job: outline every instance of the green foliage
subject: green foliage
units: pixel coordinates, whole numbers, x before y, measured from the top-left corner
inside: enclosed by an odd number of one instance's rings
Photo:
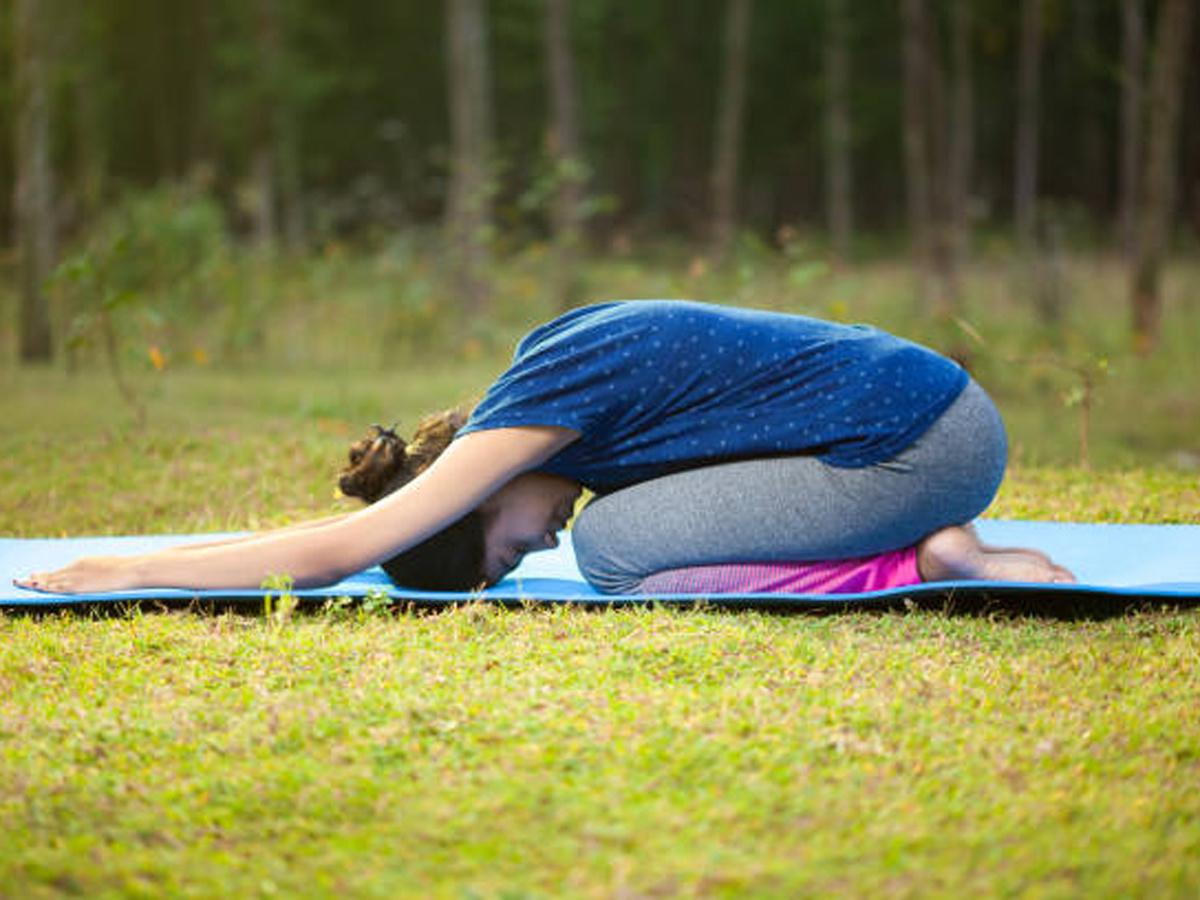
[[[555,198],[564,187],[573,186],[580,188],[580,197],[573,224],[581,230],[598,217],[612,213],[617,209],[617,200],[614,196],[597,194],[585,190],[593,176],[593,169],[584,160],[568,158],[556,159],[546,155],[533,173],[528,186],[517,198],[516,207],[519,212],[535,220],[545,230]]]
[[[257,408],[269,415],[369,422],[402,410],[407,416],[477,396],[504,366],[521,335],[558,311],[548,290],[555,258],[544,243],[495,259],[490,269],[496,303],[490,312],[466,322],[445,278],[437,234],[413,231],[381,243],[368,253],[333,242],[312,255],[274,260],[217,250],[218,263],[201,263],[195,283],[212,287],[210,313],[194,314],[203,302],[173,304],[150,290],[112,314],[120,330],[125,376],[150,414],[171,421],[179,401],[172,382],[190,397],[216,397],[239,422]],[[726,264],[716,268],[686,245],[674,242],[632,245],[630,255],[580,256],[574,274],[586,288],[580,303],[623,297],[688,297],[874,324],[965,359],[977,379],[1001,402],[1016,453],[1033,464],[1080,462],[1084,413],[1088,413],[1088,460],[1101,468],[1152,464],[1187,465],[1200,451],[1193,423],[1200,414],[1200,365],[1191,336],[1200,325],[1200,309],[1194,302],[1200,269],[1181,259],[1166,271],[1168,303],[1174,322],[1153,359],[1138,359],[1128,343],[1121,262],[1092,256],[1065,257],[1061,276],[1074,298],[1055,337],[1040,327],[1020,273],[1003,260],[979,262],[962,273],[962,316],[955,322],[932,322],[912,303],[912,275],[902,262],[865,263],[849,269],[829,268],[816,237],[785,229],[780,252],[749,234],[739,239]],[[26,386],[36,422],[56,381],[34,379]],[[242,375],[251,371],[276,372],[281,385],[292,379],[291,393],[263,382],[247,393]],[[101,400],[88,428],[118,423]],[[181,376],[201,370],[212,373],[207,390]],[[141,313],[151,305],[169,311],[152,327]],[[151,346],[160,348],[165,371],[152,374]],[[87,372],[94,361],[81,351],[74,371]],[[65,285],[81,303],[94,301],[76,285]],[[188,278],[164,287],[187,296]],[[0,310],[16,300],[0,289]],[[440,388],[425,390],[426,377],[437,379]],[[13,341],[0,343],[11,362]]]
[[[361,609],[365,615],[379,615],[392,609],[394,605],[392,598],[383,590],[371,588],[361,602]]]
[[[287,574],[269,575],[262,583],[260,587],[264,592],[263,599],[263,614],[266,620],[278,629],[289,622],[299,603],[298,599],[293,592],[294,580]]]
[[[1051,345],[1029,350],[1003,352],[992,346],[978,330],[964,319],[958,318],[953,324],[972,341],[987,363],[1016,367],[1037,381],[1045,383],[1063,372],[1067,377],[1066,385],[1059,391],[1059,400],[1063,408],[1076,411],[1078,416],[1078,464],[1085,468],[1091,465],[1091,416],[1097,401],[1097,392],[1105,380],[1115,374],[1107,356],[1090,349],[1087,340],[1075,331],[1057,334]]]
[[[90,157],[112,183],[147,185],[201,168],[217,174],[221,201],[231,218],[248,218],[254,153],[272,142],[303,196],[320,225],[318,240],[385,227],[436,225],[442,215],[449,147],[443,7],[417,2],[295,0],[267,6],[230,0],[177,0],[170,4],[96,0],[81,7],[44,5],[58,44],[53,65],[55,159],[63,192],[89,217],[96,201],[77,162]],[[591,0],[571,5],[571,38],[584,149],[596,195],[615,198],[619,209],[603,225],[693,235],[707,205],[725,3],[719,0],[629,2]],[[783,223],[822,222],[825,92],[822,58],[827,36],[826,8],[820,3],[763,3],[753,10],[740,168],[746,201],[741,204],[745,225],[765,234]],[[1045,4],[1040,180],[1046,197],[1063,207],[1070,233],[1106,243],[1115,209],[1119,135],[1121,17],[1096,5]],[[856,222],[880,235],[904,222],[904,195],[901,141],[900,16],[895,0],[862,0],[848,5]],[[497,153],[508,162],[496,192],[508,208],[540,180],[548,112],[543,3],[510,0],[487,6],[489,80]],[[1015,93],[1012,89],[1020,18],[1013,3],[976,0],[971,48],[976,123],[973,185],[976,214],[990,227],[1005,222],[1009,205]],[[11,79],[0,80],[0,131],[12,135]],[[931,4],[939,25],[941,60],[949,66],[947,1]],[[12,61],[7,5],[0,7],[0,57]],[[12,178],[13,160],[6,144],[0,148],[0,174]]]
[[[66,256],[53,277],[71,314],[67,349],[78,350],[96,341],[106,322],[142,347],[159,344],[171,333],[201,320],[219,307],[219,280],[229,255],[221,207],[209,197],[184,186],[166,186],[147,191],[131,192],[110,208],[90,232],[82,247]]]

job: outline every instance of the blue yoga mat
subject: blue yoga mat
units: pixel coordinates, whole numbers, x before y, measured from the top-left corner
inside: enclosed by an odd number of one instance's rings
[[[412,591],[393,586],[381,569],[373,568],[330,587],[295,591],[296,596],[316,598],[344,596],[360,598],[379,590],[396,599],[433,603],[451,603],[472,600],[564,602],[598,604],[655,600],[671,603],[691,603],[704,599],[731,605],[825,604],[994,593],[1036,593],[1059,592],[1128,598],[1200,599],[1200,525],[1117,525],[985,520],[978,523],[979,534],[987,544],[1038,547],[1072,570],[1080,581],[1074,586],[971,581],[931,583],[860,594],[829,594],[615,595],[599,594],[584,581],[576,565],[569,531],[562,532],[558,549],[531,554],[508,578],[486,591],[476,593]],[[49,595],[15,587],[13,577],[56,568],[80,556],[130,554],[219,537],[212,535],[170,535],[166,536],[96,537],[56,539],[0,539],[0,606],[12,607],[145,599],[184,600],[196,597],[218,599],[262,597],[263,591],[203,591],[159,589],[79,595]]]

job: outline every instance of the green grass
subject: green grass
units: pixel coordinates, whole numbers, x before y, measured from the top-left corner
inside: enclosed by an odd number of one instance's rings
[[[1195,615],[1154,613],[1088,624],[911,615],[794,617],[670,610],[582,611],[469,607],[437,615],[296,617],[280,625],[258,618],[172,614],[97,620],[0,618],[0,826],[6,834],[0,882],[15,894],[454,896],[794,896],[799,893],[1116,895],[1193,896],[1200,881],[1200,732],[1195,711],[1197,632]]]
[[[1200,675],[1197,613],[1153,608],[1100,622],[926,612],[809,616],[651,608],[604,611],[470,606],[435,614],[344,609],[264,615],[130,611],[108,617],[0,615],[0,896],[288,896],[601,897],[863,895],[1194,896],[1200,887]],[[258,528],[350,506],[332,496],[333,473],[363,422],[401,418],[472,396],[503,363],[503,343],[424,354],[418,366],[371,356],[353,369],[324,358],[304,367],[280,361],[269,338],[263,360],[134,372],[148,417],[140,429],[102,372],[23,371],[0,365],[0,533],[18,536]],[[1012,428],[1016,462],[993,510],[998,515],[1083,520],[1200,522],[1200,487],[1186,455],[1196,452],[1196,357],[1172,331],[1161,359],[1141,363],[1119,356],[1096,413],[1093,472],[1075,466],[1075,411],[1060,406],[1058,375],[984,364]],[[831,287],[852,318],[871,318],[876,293],[896,292],[894,272],[869,272],[837,277]],[[1023,331],[986,303],[991,342],[1018,345]],[[1113,314],[1084,320],[1101,341],[1120,327]],[[639,293],[683,294],[669,270]],[[609,263],[611,281],[631,285],[637,272]],[[341,334],[373,339],[362,322]]]

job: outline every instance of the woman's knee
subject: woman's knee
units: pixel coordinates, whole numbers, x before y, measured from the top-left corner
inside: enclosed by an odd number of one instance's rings
[[[620,524],[612,513],[604,509],[603,505],[593,500],[577,517],[572,527],[572,540],[578,567],[585,578],[594,588],[606,593],[626,593],[635,591],[643,575],[632,568],[631,562],[621,550]]]
[[[935,498],[940,525],[965,523],[983,512],[994,499],[1003,480],[1007,465],[1008,442],[1004,423],[993,401],[976,382],[971,381],[960,396],[916,443],[899,457],[913,473],[919,473],[931,498]]]
[[[981,387],[972,381],[969,387],[974,395],[971,405],[967,412],[965,427],[974,437],[972,444],[974,451],[971,463],[971,478],[974,488],[969,499],[970,519],[980,514],[991,504],[997,494],[1006,473],[1009,447],[1006,429],[1001,416],[993,401]]]

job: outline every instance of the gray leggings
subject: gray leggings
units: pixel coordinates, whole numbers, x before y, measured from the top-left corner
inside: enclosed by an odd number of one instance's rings
[[[989,396],[973,381],[919,440],[890,460],[862,468],[837,468],[810,456],[766,458],[720,464],[663,476],[594,499],[578,516],[572,532],[578,562],[586,579],[599,590],[611,593],[633,592],[644,577],[665,569],[722,563],[835,560],[873,554],[909,546],[942,527],[969,522],[990,504],[1003,478],[1008,451],[1003,422]]]

